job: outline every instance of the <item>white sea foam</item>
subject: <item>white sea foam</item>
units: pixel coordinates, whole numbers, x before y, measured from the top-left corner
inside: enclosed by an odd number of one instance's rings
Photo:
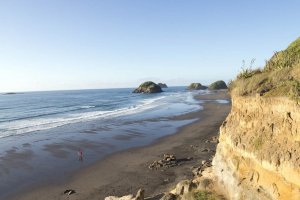
[[[97,107],[95,106],[85,105],[87,106],[82,106],[79,108],[85,109]]]
[[[219,99],[214,101],[216,101],[216,102],[221,104],[225,104],[229,103],[229,101],[224,99]]]
[[[17,135],[26,133],[40,130],[44,130],[61,126],[73,123],[82,122],[100,118],[116,117],[124,115],[133,114],[139,112],[141,112],[145,110],[150,109],[157,106],[153,103],[165,97],[160,97],[141,101],[140,104],[114,110],[108,111],[97,111],[87,112],[83,113],[69,114],[65,116],[56,118],[47,118],[27,119],[9,122],[7,122],[0,124],[0,128],[6,131],[2,131],[0,137],[6,137],[12,135]],[[83,106],[80,108],[91,108],[96,106]]]
[[[141,100],[134,105],[126,107],[113,110],[103,111],[91,111],[79,113],[72,113],[60,115],[50,118],[34,118],[24,119],[16,121],[6,122],[0,124],[0,129],[5,130],[0,132],[0,138],[9,136],[14,135],[18,135],[41,130],[45,130],[70,124],[104,118],[111,118],[118,117],[126,115],[130,115],[142,112],[153,109],[159,107],[164,108],[164,106],[168,105],[172,102],[177,102],[179,105],[184,103],[187,105],[191,105],[189,109],[185,109],[185,112],[189,112],[196,109],[200,109],[200,107],[195,100],[192,93],[185,92],[183,93],[170,93],[164,96],[160,96],[155,98],[145,99]],[[95,106],[85,105],[80,107],[84,109],[94,108]],[[168,107],[175,106],[173,105]]]

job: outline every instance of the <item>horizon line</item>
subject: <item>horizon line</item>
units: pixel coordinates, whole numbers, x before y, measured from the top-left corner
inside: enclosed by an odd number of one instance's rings
[[[52,89],[48,90],[47,89],[45,90],[32,90],[16,91],[0,91],[0,94],[17,93],[16,94],[24,93],[37,92],[48,92],[65,91],[72,91],[89,90],[97,90],[114,89],[133,89],[137,87],[109,87],[107,88],[91,88],[75,89],[56,89],[50,90]],[[166,85],[169,87],[187,87],[187,85]]]

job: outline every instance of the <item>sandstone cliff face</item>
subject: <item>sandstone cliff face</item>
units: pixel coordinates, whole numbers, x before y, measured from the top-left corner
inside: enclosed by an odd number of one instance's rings
[[[300,199],[300,105],[295,101],[281,97],[275,97],[269,98],[257,96],[255,97],[248,97],[232,96],[232,110],[220,128],[220,136],[216,154],[213,160],[213,173],[217,179],[219,187],[226,193],[229,199]]]

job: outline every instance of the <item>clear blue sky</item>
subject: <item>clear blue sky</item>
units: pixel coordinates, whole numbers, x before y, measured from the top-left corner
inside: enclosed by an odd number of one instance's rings
[[[93,88],[128,87],[133,87],[145,80],[164,82],[170,85],[186,85],[192,82],[200,82],[206,84],[218,79],[230,80],[240,71],[243,58],[249,63],[252,58],[256,58],[256,65],[261,66],[272,55],[273,51],[283,49],[292,41],[300,36],[300,27],[299,23],[300,15],[300,1],[264,0],[241,1],[237,0],[105,0],[0,0],[0,92],[17,91],[48,90]]]

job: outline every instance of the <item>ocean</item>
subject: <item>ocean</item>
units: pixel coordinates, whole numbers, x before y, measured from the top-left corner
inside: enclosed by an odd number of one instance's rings
[[[163,88],[164,92],[156,94],[132,94],[133,88],[123,89],[108,89],[65,91],[35,92],[29,92],[13,94],[0,94],[0,200],[8,195],[42,183],[55,182],[60,179],[65,179],[77,170],[101,159],[110,154],[130,148],[148,145],[157,139],[174,133],[181,127],[198,119],[179,117],[185,114],[198,111],[203,109],[200,102],[193,97],[197,95],[205,95],[210,91],[189,91],[184,87]],[[78,152],[82,152],[84,159],[78,159]]]
[[[66,125],[95,120],[99,122],[102,120],[107,121],[104,123],[120,123],[120,118],[123,118],[122,122],[131,120],[136,116],[140,119],[147,119],[165,117],[183,114],[188,112],[200,110],[201,106],[193,98],[194,92],[186,91],[186,87],[173,87],[164,89],[165,92],[156,94],[136,94],[132,93],[132,89],[109,89],[89,90],[67,91],[39,92],[34,92],[20,93],[8,95],[0,95],[0,138],[7,137],[13,137],[17,135],[24,135],[33,133],[38,134],[42,130],[46,130]]]

